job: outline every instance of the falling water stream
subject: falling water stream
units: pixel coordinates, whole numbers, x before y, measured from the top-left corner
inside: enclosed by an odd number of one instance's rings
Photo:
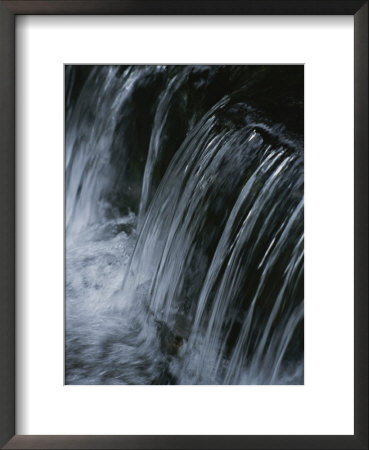
[[[288,80],[276,66],[103,66],[84,67],[66,66],[66,384],[302,384],[304,369],[304,262],[303,135],[296,122],[289,120],[300,112],[301,102],[291,94]],[[271,79],[277,95],[261,87]]]

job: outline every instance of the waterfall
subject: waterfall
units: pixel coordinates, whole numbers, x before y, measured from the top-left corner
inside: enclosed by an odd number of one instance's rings
[[[66,307],[66,379],[70,384],[302,384],[304,371],[304,175],[304,162],[302,129],[301,68],[292,65],[292,78],[286,66],[109,66],[94,66],[82,73],[68,65],[66,75]]]

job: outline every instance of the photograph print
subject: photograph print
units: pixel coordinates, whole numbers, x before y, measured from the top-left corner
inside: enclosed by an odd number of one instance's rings
[[[65,383],[70,385],[304,385],[304,65],[65,65],[65,225]]]

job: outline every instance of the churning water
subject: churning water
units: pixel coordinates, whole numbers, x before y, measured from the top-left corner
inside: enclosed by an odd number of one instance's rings
[[[302,101],[298,94],[303,88],[302,68],[291,66],[109,66],[84,67],[66,66],[66,384],[302,384],[304,363],[303,214],[303,142],[300,128]]]

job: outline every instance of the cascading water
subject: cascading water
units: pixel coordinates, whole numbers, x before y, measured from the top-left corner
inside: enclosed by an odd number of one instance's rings
[[[304,363],[303,214],[303,67],[295,66],[66,66],[66,383],[71,384],[303,384]]]

